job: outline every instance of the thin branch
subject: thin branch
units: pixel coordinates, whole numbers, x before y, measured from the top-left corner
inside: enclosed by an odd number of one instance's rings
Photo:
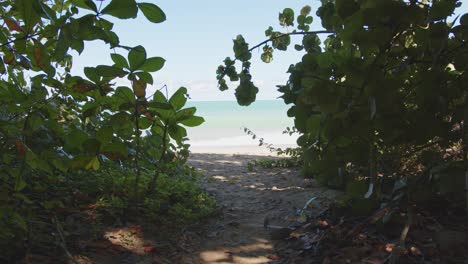
[[[275,37],[270,38],[256,45],[248,50],[250,52],[270,42],[283,37],[285,36],[296,35],[303,35],[322,34],[335,34],[337,33],[333,31],[321,30],[319,31],[315,31],[301,32],[297,32],[285,33]]]
[[[56,226],[56,230],[59,236],[60,241],[59,245],[64,251],[66,255],[70,260],[71,262],[75,264],[79,264],[78,262],[68,250],[66,244],[65,237],[63,233],[63,230],[61,226],[59,221],[55,215],[53,218]]]
[[[30,38],[40,35],[40,33],[37,33],[33,34],[28,34],[25,36],[20,38],[16,38],[0,45],[0,48],[3,48],[4,46],[8,46],[13,43],[17,41],[24,40],[28,40],[26,39]]]

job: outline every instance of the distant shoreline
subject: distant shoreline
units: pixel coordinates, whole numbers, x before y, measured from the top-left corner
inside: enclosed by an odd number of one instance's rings
[[[192,146],[190,149],[191,153],[197,154],[221,154],[244,155],[249,155],[270,156],[278,156],[276,152],[272,152],[267,148],[263,146],[253,145],[239,145],[237,146]],[[275,145],[274,148],[280,148],[297,147],[297,145],[293,145],[287,144],[289,145]]]

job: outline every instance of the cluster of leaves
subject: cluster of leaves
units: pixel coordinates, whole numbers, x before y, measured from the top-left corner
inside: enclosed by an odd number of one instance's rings
[[[143,202],[140,198],[144,192],[153,193],[157,184],[159,175],[175,163],[183,167],[188,154],[187,133],[184,126],[196,126],[204,122],[203,118],[195,116],[196,108],[184,108],[188,96],[186,88],[181,88],[170,97],[158,91],[153,95],[146,95],[147,87],[153,84],[152,73],[164,67],[165,59],[158,57],[148,57],[143,46],[129,47],[120,44],[119,38],[113,30],[113,24],[109,19],[127,19],[137,17],[139,10],[150,22],[159,23],[166,19],[164,12],[155,4],[128,0],[97,1],[81,0],[45,1],[40,0],[1,1],[0,8],[2,23],[0,31],[0,133],[0,239],[4,245],[31,245],[34,229],[31,224],[37,221],[49,221],[60,208],[68,206],[71,194],[57,192],[57,188],[69,188],[79,170],[97,171],[105,163],[119,163],[124,167],[133,167],[135,175],[133,182],[133,203]],[[80,54],[88,41],[102,41],[108,45],[113,64],[84,68],[84,76],[73,76],[70,72],[73,63],[72,50]],[[142,188],[142,174],[148,174],[147,170],[151,171],[152,176],[146,188]],[[125,78],[131,83],[130,87],[115,85]],[[126,57],[115,51],[120,49]]]
[[[227,75],[234,82],[239,76],[249,76],[251,50],[264,46],[261,57],[264,62],[271,62],[273,50],[286,50],[293,35],[302,36],[302,44],[295,46],[296,50],[302,50],[304,54],[301,61],[288,67],[289,79],[287,84],[278,86],[284,102],[292,105],[287,115],[294,118],[295,126],[301,135],[296,143],[301,147],[304,164],[303,172],[307,175],[314,175],[323,183],[337,187],[343,186],[355,175],[371,183],[365,196],[379,195],[380,185],[389,177],[407,182],[407,177],[413,174],[429,176],[445,176],[463,180],[463,171],[454,168],[466,168],[468,135],[466,125],[468,118],[467,61],[468,13],[451,20],[448,19],[462,3],[456,0],[411,1],[341,0],[323,0],[316,13],[324,30],[310,31],[310,7],[303,8],[297,18],[291,9],[285,9],[279,16],[280,25],[287,28],[286,32],[276,32],[270,27],[266,32],[267,40],[249,49],[241,35],[234,40],[235,60],[227,58],[224,65],[219,66],[217,73],[220,90],[227,89],[225,79]],[[239,104],[247,105],[254,101],[258,89],[241,82],[235,93]],[[439,149],[438,158],[427,160],[422,152],[431,148]],[[242,61],[242,71],[236,72],[235,61]],[[458,185],[454,190],[463,195],[463,187]],[[406,168],[409,162],[413,166],[411,171]],[[415,186],[421,186],[421,181],[415,181]],[[409,160],[420,161],[412,164]]]

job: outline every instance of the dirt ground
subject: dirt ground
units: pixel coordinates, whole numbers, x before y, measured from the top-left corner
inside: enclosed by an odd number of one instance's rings
[[[200,183],[204,190],[214,196],[217,201],[219,208],[216,214],[203,222],[194,225],[180,231],[175,243],[157,239],[153,234],[158,234],[158,227],[147,223],[126,225],[108,229],[105,233],[104,238],[91,245],[87,242],[86,256],[77,258],[76,264],[105,264],[109,263],[138,264],[246,264],[275,263],[280,262],[275,246],[275,241],[281,241],[290,236],[292,225],[300,223],[300,218],[297,214],[312,197],[316,197],[309,207],[308,212],[321,212],[339,193],[319,186],[312,180],[299,177],[297,169],[281,168],[266,169],[258,167],[248,170],[247,162],[266,157],[264,156],[221,154],[192,154],[189,161],[202,175]]]
[[[275,253],[274,242],[290,235],[289,226],[298,221],[297,211],[301,209],[310,198],[317,197],[311,205],[312,209],[319,211],[338,194],[334,191],[325,189],[319,186],[312,180],[301,178],[296,169],[282,168],[265,169],[256,167],[253,171],[249,171],[247,165],[248,161],[259,158],[266,158],[262,156],[232,155],[226,154],[192,154],[189,163],[204,175],[201,182],[204,189],[215,197],[220,206],[220,211],[218,216],[211,219],[206,223],[185,233],[188,245],[184,248],[190,248],[188,254],[184,254],[176,261],[180,263],[221,264],[225,263],[248,264],[254,264],[267,263],[278,259]]]

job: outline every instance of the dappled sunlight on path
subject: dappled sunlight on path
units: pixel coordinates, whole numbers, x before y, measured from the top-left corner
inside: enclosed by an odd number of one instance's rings
[[[275,240],[289,236],[288,227],[297,222],[296,211],[303,206],[312,197],[318,197],[315,205],[319,211],[323,203],[327,203],[335,196],[334,192],[317,186],[313,180],[300,178],[296,169],[282,168],[265,169],[257,168],[250,172],[247,167],[247,162],[260,157],[256,156],[217,154],[192,154],[189,163],[204,175],[201,181],[204,189],[216,198],[220,207],[219,215],[210,220],[198,230],[194,231],[194,246],[197,250],[191,260],[183,259],[184,263],[224,264],[257,264],[266,263],[279,259],[275,252]],[[265,228],[266,223],[269,228]]]

